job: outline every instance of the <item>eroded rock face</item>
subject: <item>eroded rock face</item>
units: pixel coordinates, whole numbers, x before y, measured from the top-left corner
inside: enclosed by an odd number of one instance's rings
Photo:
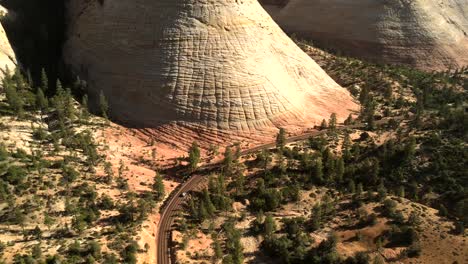
[[[3,75],[7,67],[11,72],[15,70],[17,64],[16,57],[2,24],[0,22],[0,79]],[[0,12],[3,16],[7,15],[7,10],[1,6],[0,7]]]
[[[260,0],[271,15],[284,30],[318,42],[323,45],[332,48],[336,48],[354,56],[365,58],[381,63],[407,64],[425,70],[444,70],[468,65],[468,0],[352,0],[347,1],[339,0],[278,0],[279,5],[269,0]]]
[[[249,135],[284,125],[302,126],[319,122],[335,111],[341,119],[357,106],[347,91],[338,85],[311,59],[296,46],[272,20],[256,0],[225,0],[221,1],[203,0],[106,0],[102,6],[98,1],[72,0],[69,7],[70,30],[65,48],[65,59],[80,76],[88,81],[90,94],[95,98],[102,88],[109,101],[112,117],[128,124],[144,128],[155,127],[175,137],[185,137],[178,129],[188,129],[209,136],[223,134]],[[167,126],[177,127],[168,131]]]

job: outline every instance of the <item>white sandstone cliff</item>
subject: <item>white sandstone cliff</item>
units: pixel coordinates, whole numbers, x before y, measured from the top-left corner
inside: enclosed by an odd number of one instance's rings
[[[184,131],[188,130],[206,134],[207,138],[220,134],[251,135],[284,125],[302,125],[318,123],[335,111],[341,119],[357,107],[348,92],[337,84],[310,58],[293,43],[273,21],[256,0],[226,0],[222,1],[202,0],[105,0],[103,6],[97,1],[72,0],[69,6],[69,25],[68,40],[64,48],[65,60],[80,77],[87,80],[92,98],[96,99],[101,88],[109,100],[112,117],[133,126],[144,128],[155,128],[166,131],[171,136],[186,139]],[[160,129],[171,125],[171,130]]]
[[[260,0],[276,21],[284,30],[315,41],[327,47],[340,49],[350,55],[368,59],[380,63],[406,64],[425,70],[444,70],[468,65],[468,0],[346,0],[286,0],[282,1]]]

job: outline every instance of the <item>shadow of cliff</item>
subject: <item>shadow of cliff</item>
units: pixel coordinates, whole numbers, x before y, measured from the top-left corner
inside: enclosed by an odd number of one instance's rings
[[[44,67],[49,77],[49,92],[52,93],[55,88],[55,80],[63,71],[61,59],[62,53],[62,48],[65,38],[66,23],[65,22],[65,7],[67,0],[50,0],[46,1],[28,0],[0,0],[0,4],[9,10],[9,14],[2,19],[3,24],[9,40],[16,54],[18,62],[25,72],[30,72],[32,79],[37,84],[40,80],[41,72]]]

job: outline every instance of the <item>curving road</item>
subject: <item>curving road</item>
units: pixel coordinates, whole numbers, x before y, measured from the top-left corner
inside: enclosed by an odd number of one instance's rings
[[[172,228],[177,211],[180,209],[183,202],[182,193],[194,190],[204,178],[202,174],[196,174],[183,184],[170,195],[161,214],[161,216],[158,227],[158,233],[156,238],[157,252],[157,264],[165,264],[176,263],[170,258],[174,256],[170,251],[172,247],[170,244],[172,240],[171,236]],[[287,138],[285,142],[290,143],[299,141],[328,132],[328,128],[324,130],[315,131],[301,135]],[[251,154],[258,151],[264,149],[272,148],[276,146],[275,142],[247,149],[241,152],[241,155]],[[361,128],[365,124],[356,124],[354,125],[337,127],[336,130],[343,130],[347,128],[351,129],[354,128]],[[377,125],[387,123],[389,119],[383,119],[375,122]],[[392,118],[396,120],[401,120],[402,116]],[[206,165],[212,167],[214,164]]]

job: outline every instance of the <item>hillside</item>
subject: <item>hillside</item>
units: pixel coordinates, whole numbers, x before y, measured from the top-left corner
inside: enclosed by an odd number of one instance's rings
[[[463,263],[468,255],[464,228],[467,219],[466,194],[467,179],[466,170],[466,114],[463,107],[466,103],[467,89],[467,71],[462,69],[455,72],[429,74],[402,67],[383,67],[344,57],[335,56],[299,41],[300,46],[311,56],[341,85],[348,88],[359,99],[363,106],[359,116],[351,116],[342,127],[333,117],[322,122],[323,135],[290,144],[283,144],[287,131],[280,132],[277,139],[277,147],[245,156],[236,156],[235,148],[225,153],[225,158],[219,170],[207,175],[208,179],[185,198],[185,208],[179,217],[173,236],[176,243],[176,258],[181,263],[376,263]],[[358,128],[345,128],[354,124]]]
[[[105,118],[93,115],[87,108],[87,96],[83,97],[81,105],[76,102],[68,88],[64,89],[58,81],[55,96],[48,98],[42,93],[48,81],[44,78],[42,86],[34,87],[19,72],[4,77],[0,99],[0,263],[70,263],[137,263],[153,263],[156,249],[155,240],[156,226],[158,219],[157,208],[162,200],[178,183],[158,175],[157,171],[174,158],[181,155],[181,151],[150,143],[148,137],[136,131],[115,125]]]

